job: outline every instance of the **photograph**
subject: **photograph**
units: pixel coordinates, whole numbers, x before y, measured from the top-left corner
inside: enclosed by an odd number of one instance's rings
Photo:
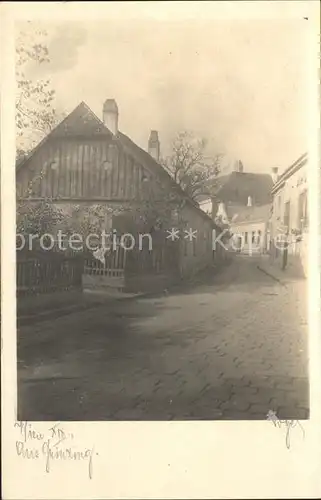
[[[320,4],[314,1],[150,1],[121,2],[16,2],[0,4],[1,329],[2,495],[5,500],[177,499],[320,498],[321,384],[320,290],[321,234],[320,206]]]
[[[307,290],[309,219],[308,169],[313,168],[308,152],[307,20],[303,18],[273,19],[216,19],[124,18],[109,20],[19,20],[15,22],[16,220],[17,414],[18,421],[177,421],[308,420],[310,414]]]

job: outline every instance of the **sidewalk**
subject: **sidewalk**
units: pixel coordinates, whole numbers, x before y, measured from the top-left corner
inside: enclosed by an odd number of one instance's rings
[[[305,280],[306,278],[304,275],[303,270],[289,262],[285,270],[281,270],[280,263],[272,263],[268,255],[264,255],[258,260],[257,264],[257,268],[269,276],[276,281],[286,286],[288,284],[295,282],[299,280]]]
[[[215,265],[200,271],[190,279],[182,280],[174,284],[163,290],[145,292],[129,293],[112,291],[112,293],[90,290],[83,290],[79,289],[53,292],[44,294],[30,295],[24,297],[20,297],[17,301],[17,319],[18,325],[32,324],[70,314],[76,312],[113,304],[120,301],[129,300],[146,297],[152,297],[179,291],[195,286],[204,281],[204,276],[209,277],[217,274],[225,268],[228,263],[224,265]]]

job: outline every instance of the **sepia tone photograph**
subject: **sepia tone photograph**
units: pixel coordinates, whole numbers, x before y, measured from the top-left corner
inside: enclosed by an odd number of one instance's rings
[[[16,264],[18,421],[102,421],[279,420],[306,420],[310,417],[307,288],[309,220],[307,97],[307,20],[303,18],[246,20],[130,19],[109,21],[20,21],[15,23],[16,133]]]

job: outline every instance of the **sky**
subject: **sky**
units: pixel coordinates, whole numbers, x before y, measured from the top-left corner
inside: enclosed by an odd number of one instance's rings
[[[268,173],[276,166],[282,171],[307,150],[307,29],[303,19],[273,20],[181,20],[163,21],[154,19],[114,20],[93,23],[43,24],[48,33],[47,42],[51,63],[29,66],[31,78],[49,78],[56,92],[58,109],[69,112],[83,100],[101,118],[104,99],[115,98],[119,109],[119,129],[128,135],[140,146],[146,150],[150,129],[158,130],[163,154],[168,154],[171,141],[178,131],[189,130],[208,140],[208,154],[225,153],[227,161],[242,160],[245,171]]]

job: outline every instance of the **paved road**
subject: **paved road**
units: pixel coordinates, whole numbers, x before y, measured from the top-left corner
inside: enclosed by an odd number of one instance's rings
[[[307,330],[303,281],[292,282],[288,287],[282,286],[257,269],[255,259],[239,257],[218,276],[205,275],[199,283],[182,291],[161,296],[122,303],[112,307],[105,306],[19,329],[18,337],[19,418],[23,420],[102,420],[265,419],[269,409],[275,410],[280,418],[308,418],[308,391]]]

